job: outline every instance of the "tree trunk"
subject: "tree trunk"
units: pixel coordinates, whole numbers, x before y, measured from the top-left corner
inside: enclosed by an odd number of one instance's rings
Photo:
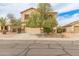
[[[2,29],[3,34],[6,34],[5,26],[3,26],[3,31]]]

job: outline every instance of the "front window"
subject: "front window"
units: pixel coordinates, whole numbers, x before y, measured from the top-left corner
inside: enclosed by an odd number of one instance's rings
[[[25,15],[24,18],[24,19],[28,19],[29,15]]]

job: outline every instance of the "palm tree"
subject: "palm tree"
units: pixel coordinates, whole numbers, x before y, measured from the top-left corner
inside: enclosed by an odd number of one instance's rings
[[[4,28],[2,30],[3,34],[6,34],[6,28],[5,30],[6,22],[6,18],[1,17],[0,20],[1,27]]]
[[[10,21],[12,32],[16,32],[16,28],[17,22],[15,17],[14,14],[10,13],[8,15],[7,13],[7,17]]]
[[[13,32],[21,32],[21,21],[16,19],[13,19],[9,22],[11,23],[12,31]]]
[[[15,19],[14,19],[10,20],[10,21],[12,32],[16,32],[16,26],[17,24]]]
[[[21,23],[22,25],[21,20],[16,20],[17,26],[16,24],[17,32],[17,33],[21,33]]]

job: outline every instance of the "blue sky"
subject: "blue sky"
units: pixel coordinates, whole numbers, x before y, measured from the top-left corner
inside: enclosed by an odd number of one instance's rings
[[[69,23],[74,21],[79,20],[79,4],[71,3],[51,3],[52,7],[54,10],[54,11],[58,12],[57,16],[57,20],[60,25],[65,25]],[[7,14],[10,13],[14,14],[17,18],[20,18],[21,17],[20,12],[31,7],[32,7],[36,8],[37,4],[35,3],[0,3],[0,17],[3,16],[1,17],[6,17]]]

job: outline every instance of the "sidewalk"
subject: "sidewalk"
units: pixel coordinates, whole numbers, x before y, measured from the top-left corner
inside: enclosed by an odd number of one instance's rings
[[[33,34],[27,33],[23,33],[19,34],[15,33],[8,33],[4,35],[5,34],[0,33],[0,40],[51,40],[60,41],[58,40],[63,41],[74,41],[79,40],[78,36],[79,38],[79,34],[74,34],[75,36],[76,37],[72,36],[74,37],[64,38],[56,38],[50,37],[52,38],[47,37],[49,38],[43,37],[39,37],[32,33]]]

